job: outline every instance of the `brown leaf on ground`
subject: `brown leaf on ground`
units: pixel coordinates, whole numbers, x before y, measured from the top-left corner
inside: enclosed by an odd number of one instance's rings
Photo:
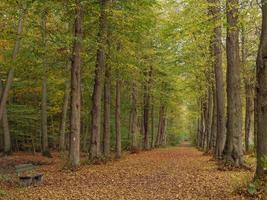
[[[219,171],[216,162],[212,161],[210,156],[205,156],[194,148],[187,146],[182,147],[161,149],[152,151],[142,152],[138,154],[130,154],[124,157],[122,160],[109,162],[105,165],[82,165],[78,171],[73,172],[65,170],[61,170],[63,163],[58,156],[53,155],[53,164],[49,165],[40,166],[40,170],[45,173],[45,177],[43,185],[37,187],[21,188],[17,186],[10,187],[5,187],[6,191],[9,195],[6,199],[14,200],[23,199],[49,200],[53,199],[90,200],[140,200],[199,200],[234,199],[239,200],[247,198],[241,195],[236,192],[237,188],[242,187],[248,180],[252,179],[253,173],[246,171]]]

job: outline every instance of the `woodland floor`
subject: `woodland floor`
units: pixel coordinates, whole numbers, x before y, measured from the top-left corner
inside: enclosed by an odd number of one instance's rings
[[[40,156],[23,155],[17,154],[10,157],[12,158],[0,158],[0,167],[10,169],[9,165],[16,160],[23,162],[27,160],[31,160],[38,164],[43,164],[37,169],[45,174],[44,182],[41,186],[35,187],[23,188],[11,181],[7,175],[0,176],[0,199],[24,200],[29,199],[39,199],[54,200],[58,199],[85,200],[99,200],[156,200],[160,199],[165,200],[200,200],[209,199],[213,200],[220,199],[224,200],[229,199],[247,199],[247,197],[240,196],[237,189],[244,186],[253,176],[253,172],[240,170],[228,171],[224,171],[218,170],[218,165],[211,158],[211,156],[203,156],[203,153],[187,145],[183,145],[179,147],[154,150],[137,154],[125,155],[122,160],[109,162],[104,165],[96,165],[92,166],[84,165],[76,172],[62,170],[63,165],[58,155],[55,155],[53,159],[44,159]]]

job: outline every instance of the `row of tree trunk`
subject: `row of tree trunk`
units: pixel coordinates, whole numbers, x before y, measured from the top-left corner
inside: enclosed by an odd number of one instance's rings
[[[238,14],[239,2],[238,0],[227,0],[226,11],[228,27],[227,25],[226,49],[227,61],[226,88],[227,105],[225,102],[224,76],[222,62],[222,36],[221,17],[220,0],[209,0],[210,6],[209,13],[213,20],[214,25],[212,38],[211,39],[211,51],[214,75],[214,86],[208,86],[212,88],[207,89],[207,95],[201,101],[201,116],[199,122],[198,145],[206,151],[212,150],[216,159],[223,159],[237,166],[243,166],[243,152],[242,115],[241,88],[241,63],[240,58]],[[252,108],[253,104],[252,100],[253,92],[253,85],[252,87],[249,81],[246,86],[246,118],[245,122],[246,132],[246,150],[249,150],[249,143],[251,126]],[[245,57],[243,49],[242,45],[242,57]]]
[[[215,89],[211,95],[211,90],[208,90],[206,97],[201,99],[200,110],[201,115],[198,121],[198,128],[197,145],[206,151],[208,149],[214,151],[214,156],[218,159],[223,159],[237,166],[243,166],[243,151],[242,115],[241,92],[241,67],[245,67],[246,51],[244,44],[245,38],[243,32],[241,36],[242,43],[241,52],[241,60],[240,58],[239,35],[238,18],[239,10],[238,12],[239,0],[227,0],[227,20],[228,24],[227,29],[226,47],[227,59],[227,72],[226,76],[227,90],[227,112],[226,117],[224,112],[225,108],[224,95],[224,83],[222,63],[221,32],[221,25],[216,25],[213,30],[213,36],[211,40],[212,51],[215,80]],[[245,123],[245,150],[249,152],[253,110],[254,112],[254,120],[255,124],[254,131],[254,138],[257,155],[257,164],[256,177],[261,178],[266,177],[267,173],[266,169],[267,147],[267,112],[266,108],[267,96],[267,9],[267,2],[263,0],[261,3],[262,15],[262,30],[260,40],[260,44],[257,58],[256,77],[256,85],[254,88],[253,81],[249,78],[245,77],[244,81],[245,87],[246,104]],[[214,24],[220,24],[220,19],[221,13],[219,0],[209,0],[210,6],[209,14],[213,17]],[[210,128],[210,123],[211,117],[214,125],[216,121],[216,129],[212,125]],[[255,101],[253,101],[254,91],[255,87]],[[215,146],[213,140],[216,136]],[[213,113],[212,118],[208,113]],[[213,96],[213,106],[212,103],[211,96]]]

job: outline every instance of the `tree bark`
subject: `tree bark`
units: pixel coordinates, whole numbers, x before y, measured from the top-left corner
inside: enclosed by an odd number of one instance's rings
[[[41,114],[41,118],[42,136],[42,154],[49,157],[50,156],[48,144],[48,136],[47,129],[48,131],[47,124],[47,78],[45,77],[43,77],[42,84],[42,101],[41,103],[42,107]]]
[[[215,91],[216,95],[217,123],[217,132],[215,152],[215,157],[218,159],[222,159],[226,136],[226,131],[225,108],[225,99],[224,80],[223,76],[222,55],[222,51],[221,40],[222,36],[221,23],[221,15],[220,0],[209,0],[210,6],[209,11],[210,9],[210,14],[212,15],[214,27],[213,29],[213,33],[211,41],[212,48],[213,62],[215,77]]]
[[[90,159],[96,159],[100,157],[101,155],[100,133],[101,117],[101,99],[103,87],[104,77],[104,73],[106,62],[106,54],[105,47],[107,43],[107,11],[110,0],[99,0],[100,8],[99,26],[98,41],[98,46],[96,63],[95,74],[95,80],[92,98],[92,109],[91,114],[92,118],[92,133],[91,138],[90,155]]]
[[[252,121],[253,111],[253,88],[254,90],[253,84],[245,83],[246,102],[246,106],[245,123],[245,148],[246,152],[249,152],[250,148],[250,144],[251,130]]]
[[[243,164],[242,134],[242,114],[241,91],[240,68],[239,45],[239,39],[238,16],[239,12],[238,10],[239,4],[239,0],[227,0],[227,20],[228,24],[227,29],[227,42],[226,40],[227,48],[227,109],[227,138],[225,150],[226,156],[226,160],[232,163],[236,166],[239,166]]]
[[[135,83],[133,83],[132,86],[132,98],[131,115],[131,135],[132,139],[131,144],[131,151],[134,152],[138,150],[137,137],[138,131],[138,127],[137,108],[137,92]]]
[[[207,125],[207,136],[206,147],[205,151],[208,152],[209,152],[210,148],[210,143],[212,135],[212,127],[213,111],[213,98],[212,89],[210,88],[208,92],[208,107],[207,111],[208,115],[207,123],[206,127]]]
[[[111,128],[111,124],[110,120],[111,116],[111,72],[110,65],[108,64],[106,64],[105,78],[104,95],[104,128],[103,145],[104,156],[109,158],[110,154],[110,146]]]
[[[166,111],[164,110],[166,110],[165,105],[161,105],[159,115],[158,133],[157,134],[156,146],[159,147],[163,145],[164,134],[165,124],[166,123],[165,114]]]
[[[12,84],[15,71],[16,70],[12,67],[11,67],[8,73],[6,82],[5,87],[1,96],[0,107],[0,121],[2,120],[3,116],[4,112],[5,114],[7,100],[8,98],[8,94]],[[23,31],[23,22],[25,10],[22,9],[21,13],[19,17],[18,23],[17,34],[17,38],[15,42],[14,49],[13,47],[12,59],[13,63],[16,59],[19,51],[21,38],[21,35]],[[4,117],[7,118],[7,116]],[[6,121],[6,119],[3,120]]]
[[[257,163],[256,178],[266,178],[267,176],[266,164],[267,152],[267,109],[266,105],[267,99],[266,92],[267,94],[267,5],[266,1],[262,0],[262,30],[259,48],[257,60],[257,65],[256,88],[256,107],[257,109],[255,113],[257,121]]]
[[[45,156],[50,157],[51,155],[49,151],[48,138],[47,116],[47,73],[46,50],[47,46],[46,41],[46,28],[47,16],[47,12],[48,11],[44,10],[42,16],[42,38],[43,46],[45,50],[45,54],[43,56],[43,62],[44,72],[42,80],[42,93],[41,110],[41,114],[42,140],[42,152],[43,156]]]
[[[117,159],[121,158],[121,126],[121,82],[122,81],[118,80],[116,82],[116,114],[115,118],[116,122],[116,157]]]
[[[70,95],[70,84],[68,79],[67,81],[66,79],[65,84],[64,100],[62,112],[62,116],[60,130],[60,136],[59,145],[60,151],[64,151],[66,150],[65,139],[66,125],[67,117]]]
[[[209,145],[209,147],[213,152],[214,154],[215,152],[216,143],[217,133],[217,107],[216,96],[215,89],[213,86],[213,109],[212,120],[211,133],[211,137]]]
[[[75,37],[73,44],[72,60],[71,73],[71,117],[70,144],[69,161],[72,168],[77,168],[80,164],[80,139],[81,117],[81,71],[81,60],[82,38],[82,8],[79,0],[76,0],[76,11],[74,27],[75,29],[74,35]]]
[[[151,95],[151,148],[153,149],[155,144],[154,139],[154,103],[153,105],[154,101],[153,103],[153,98]]]
[[[4,109],[2,120],[3,129],[4,143],[3,142],[4,146],[4,154],[7,155],[11,154],[11,138],[9,128],[7,114],[6,106]],[[3,92],[3,84],[1,80],[0,82],[0,97],[2,96]]]
[[[149,124],[150,108],[150,85],[152,73],[152,67],[151,67],[146,71],[145,71],[144,75],[145,79],[144,86],[144,111],[143,115],[144,131],[144,149],[147,150],[149,149],[149,132],[150,132],[149,128]]]
[[[247,69],[247,49],[245,45],[246,43],[246,36],[245,27],[243,24],[241,31],[241,51],[242,65],[244,73],[244,77],[245,93],[246,102],[245,111],[245,151],[248,152],[249,152],[250,148],[250,136],[252,123],[253,109],[253,95],[254,97],[253,89],[254,91],[253,79],[254,79],[251,71]]]

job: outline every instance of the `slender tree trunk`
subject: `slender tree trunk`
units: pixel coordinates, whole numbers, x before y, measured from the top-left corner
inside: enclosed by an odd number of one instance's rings
[[[250,137],[252,121],[253,111],[253,91],[254,87],[252,82],[253,78],[254,77],[248,73],[252,73],[247,69],[247,50],[245,45],[246,41],[246,38],[245,27],[243,24],[241,31],[241,51],[242,65],[244,72],[245,95],[246,99],[245,116],[245,150],[247,153],[250,149]]]
[[[211,133],[211,137],[209,146],[210,146],[209,148],[215,153],[216,142],[217,134],[217,105],[215,89],[213,86],[213,107],[212,122]]]
[[[213,107],[213,98],[212,89],[210,88],[208,92],[208,102],[207,107],[208,105],[207,112],[208,117],[207,119],[207,123],[206,121],[207,125],[206,125],[207,127],[207,135],[206,146],[205,151],[208,152],[209,152],[210,148],[210,144],[212,132],[212,123]]]
[[[238,17],[239,12],[238,10],[239,4],[239,0],[227,0],[227,20],[228,24],[227,31],[227,106],[227,139],[225,151],[226,155],[226,160],[236,165],[234,166],[239,166],[243,164],[242,134],[242,114],[241,91],[240,68],[239,45],[239,40]]]
[[[41,118],[42,136],[42,152],[43,156],[45,156],[50,157],[51,155],[49,151],[48,139],[48,135],[47,118],[48,117],[47,112],[47,70],[46,57],[46,53],[43,56],[43,62],[44,72],[42,80],[42,93],[41,112]],[[45,10],[43,11],[42,22],[42,34],[43,46],[46,52],[46,30],[47,15],[47,11]]]
[[[154,148],[155,143],[154,140],[154,109],[153,98],[151,95],[151,148]]]
[[[7,79],[3,93],[1,98],[0,107],[0,120],[2,120],[3,114],[5,109],[8,97],[8,94],[12,84],[15,71],[16,70],[12,67],[11,67],[8,73]],[[19,51],[20,46],[21,36],[23,29],[23,21],[25,10],[22,10],[18,21],[17,38],[14,47],[12,57],[12,61],[15,62],[17,55]]]
[[[163,123],[161,131],[161,145],[164,146],[167,144],[167,136],[166,132],[167,128],[167,124],[166,111],[164,113]]]
[[[110,0],[99,0],[100,6],[99,28],[98,41],[99,45],[98,46],[96,63],[95,74],[95,80],[92,99],[92,109],[91,114],[92,118],[92,130],[90,150],[90,159],[95,159],[100,157],[101,155],[101,146],[100,142],[101,134],[100,136],[101,116],[101,99],[103,87],[104,77],[104,73],[106,62],[106,56],[105,47],[107,43],[107,11]]]
[[[116,124],[116,157],[117,159],[121,158],[121,126],[121,82],[122,81],[118,80],[116,82],[116,118],[115,116]]]
[[[206,151],[208,144],[208,137],[209,129],[208,131],[209,125],[209,116],[208,103],[208,99],[206,95],[204,102],[203,103],[203,120],[204,118],[203,123],[203,145],[202,149],[205,151]]]
[[[131,116],[132,114],[131,121],[131,127],[132,125],[131,132],[132,141],[131,144],[131,151],[135,152],[136,151],[138,150],[137,138],[138,130],[138,125],[137,108],[137,92],[135,83],[133,83],[132,88],[132,101]]]
[[[253,109],[253,89],[254,89],[253,85],[246,83],[245,82],[246,98],[246,106],[245,123],[245,149],[247,153],[250,149],[250,143],[251,127],[252,123]]]
[[[45,77],[43,77],[42,84],[42,104],[41,102],[42,108],[41,113],[41,117],[42,123],[41,121],[42,133],[42,152],[44,156],[50,156],[48,144],[48,136],[47,129],[48,131],[47,124],[47,78]]]
[[[164,120],[166,120],[165,115],[166,109],[164,105],[161,105],[159,115],[158,133],[157,134],[156,146],[159,147],[163,145],[163,140],[165,125],[166,121]]]
[[[144,73],[145,79],[144,88],[144,113],[143,117],[144,129],[144,149],[147,150],[149,149],[149,131],[150,133],[149,126],[150,102],[150,84],[152,73],[152,68],[151,68]]]
[[[70,84],[68,79],[67,81],[66,79],[65,84],[64,100],[62,112],[62,116],[60,130],[60,136],[59,145],[60,151],[64,151],[66,150],[65,139],[66,125],[68,109],[69,102],[70,96]]]
[[[257,64],[256,93],[256,107],[257,109],[255,113],[257,116],[254,118],[257,119],[257,163],[256,178],[266,178],[267,176],[266,164],[267,150],[267,122],[266,124],[267,118],[267,98],[266,94],[267,88],[267,5],[266,1],[262,0],[262,18],[263,16],[262,25],[262,30],[260,43],[257,60]]]
[[[201,136],[202,138],[201,133],[201,118],[199,115],[198,122],[197,139],[197,146],[200,150],[201,146]]]
[[[81,117],[81,77],[80,73],[81,69],[81,60],[82,38],[82,8],[79,0],[76,0],[76,11],[74,27],[75,29],[74,35],[75,37],[73,45],[72,59],[71,74],[71,119],[70,138],[69,161],[72,168],[77,168],[80,164],[80,139]]]
[[[7,155],[11,154],[11,138],[9,130],[7,114],[6,106],[4,109],[2,121],[3,128],[4,140],[4,154]],[[1,80],[0,82],[0,97],[2,96],[3,92],[3,84]]]
[[[221,15],[220,0],[209,0],[210,6],[210,14],[212,15],[214,24],[213,35],[211,41],[213,53],[213,63],[215,75],[215,91],[216,95],[217,123],[217,132],[215,152],[215,157],[218,159],[222,159],[226,136],[226,131],[225,108],[225,99],[224,80],[223,75],[222,56],[221,37],[222,39],[221,20]]]
[[[110,65],[108,64],[106,64],[105,78],[104,97],[104,128],[103,145],[104,155],[105,157],[109,157],[110,155],[110,146],[111,128],[111,124],[110,120],[111,116],[111,78]]]

